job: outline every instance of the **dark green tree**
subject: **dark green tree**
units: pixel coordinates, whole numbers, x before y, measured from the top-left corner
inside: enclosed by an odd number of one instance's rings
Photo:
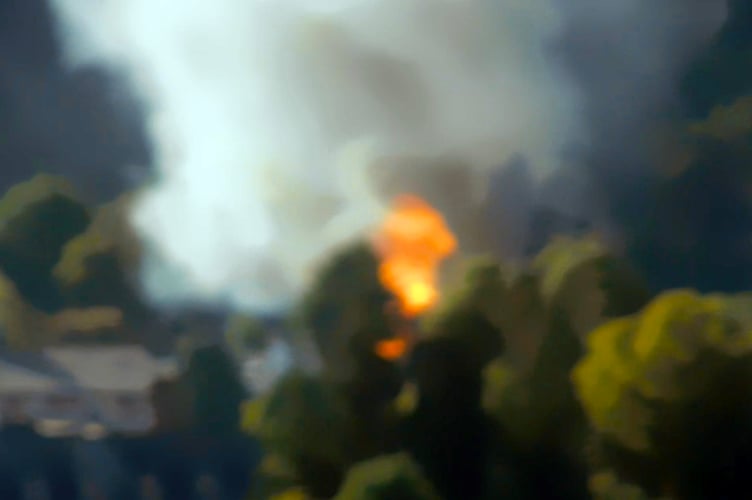
[[[481,408],[482,373],[475,358],[462,341],[453,336],[438,336],[418,342],[411,356],[410,377],[417,387],[418,399],[415,409],[402,420],[401,425],[402,443],[419,464],[442,498],[447,500],[464,499],[469,500],[482,498],[486,484],[486,465],[489,457],[490,423]]]
[[[239,431],[241,419],[240,414],[241,404],[247,396],[246,390],[241,380],[237,369],[232,360],[220,346],[197,347],[191,354],[187,369],[184,375],[186,382],[193,394],[193,410],[196,427],[199,431],[211,434],[224,434]]]
[[[300,314],[302,326],[310,330],[323,358],[328,374],[339,380],[348,380],[354,376],[358,365],[364,358],[374,357],[374,346],[378,341],[391,336],[387,307],[391,299],[378,280],[378,263],[372,252],[364,244],[344,250],[333,257],[321,271],[303,301]]]
[[[615,257],[594,237],[579,238],[556,238],[538,254],[529,268],[509,273],[506,289],[497,306],[497,320],[507,340],[508,351],[489,365],[485,372],[483,402],[486,411],[498,425],[495,444],[497,468],[506,469],[508,478],[499,488],[517,491],[511,497],[534,498],[562,495],[567,498],[587,498],[587,467],[584,451],[587,434],[587,424],[569,381],[569,373],[582,355],[584,342],[592,328],[612,317],[637,311],[649,296],[643,281],[622,260]]]
[[[72,186],[62,178],[45,175],[38,175],[30,180],[14,186],[0,200],[0,268],[15,284],[22,296],[34,306],[48,311],[60,307],[62,303],[52,276],[52,270],[60,258],[64,245],[72,238],[85,230],[90,221],[89,211],[85,205],[79,201]]]
[[[269,457],[273,457],[278,464],[287,464],[289,481],[300,486],[313,498],[331,498],[337,491],[348,467],[354,462],[358,444],[353,438],[353,421],[346,400],[336,387],[317,378],[299,373],[291,373],[281,380],[269,395],[264,397],[257,412],[255,433],[263,442]],[[283,489],[292,484],[281,484]]]
[[[128,221],[128,211],[131,205],[132,195],[127,195],[96,209],[91,223],[85,231],[66,242],[61,257],[54,267],[54,274],[66,300],[76,306],[109,305],[120,307],[131,317],[142,315],[145,307],[137,294],[137,275],[141,261],[141,246]]]
[[[391,297],[382,287],[378,278],[378,263],[371,251],[364,244],[341,251],[323,268],[303,302],[301,309],[302,327],[310,331],[324,361],[324,377],[336,384],[347,402],[352,417],[360,423],[353,426],[360,431],[356,441],[360,459],[383,453],[385,444],[391,442],[388,419],[385,415],[391,402],[399,392],[403,381],[399,364],[391,360],[383,359],[376,354],[377,342],[393,337],[395,333],[394,317],[390,312]]]

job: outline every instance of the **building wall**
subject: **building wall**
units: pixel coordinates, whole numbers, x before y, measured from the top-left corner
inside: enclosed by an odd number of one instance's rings
[[[120,391],[116,392],[104,391],[97,391],[89,395],[92,400],[92,405],[98,415],[100,422],[112,430],[126,432],[145,432],[153,427],[155,418],[148,392],[142,391]]]
[[[94,391],[76,392],[48,391],[46,392],[7,393],[0,395],[0,424],[27,422],[42,424],[41,432],[47,429],[53,434],[57,428],[60,433],[78,432],[83,425],[94,422],[102,424],[111,432],[146,432],[154,425],[154,413],[147,393],[143,391]],[[65,420],[71,425],[62,425]]]

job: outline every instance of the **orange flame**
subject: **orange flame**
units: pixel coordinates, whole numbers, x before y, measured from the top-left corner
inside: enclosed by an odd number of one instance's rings
[[[396,199],[393,208],[381,225],[374,238],[374,248],[380,260],[379,279],[386,289],[394,294],[399,304],[400,311],[404,316],[409,318],[417,316],[429,309],[437,302],[439,295],[437,283],[439,266],[443,260],[455,251],[457,243],[441,214],[419,197],[412,195],[403,195]],[[385,346],[384,350],[398,349]]]
[[[408,347],[408,343],[405,338],[398,337],[394,338],[382,340],[376,343],[375,352],[378,356],[387,361],[394,361],[403,357],[407,351]]]

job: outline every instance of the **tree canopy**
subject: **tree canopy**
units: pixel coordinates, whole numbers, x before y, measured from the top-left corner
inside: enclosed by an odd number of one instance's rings
[[[742,478],[726,466],[719,466],[718,460],[735,461],[740,468],[750,460],[750,401],[752,397],[752,298],[748,295],[702,295],[685,289],[661,294],[638,314],[611,321],[596,329],[589,338],[587,353],[572,372],[576,391],[600,444],[600,464],[613,468],[624,477],[643,486],[647,492],[680,495],[732,491]]]
[[[90,221],[89,210],[77,197],[74,189],[65,179],[46,175],[38,175],[27,181],[19,184],[10,189],[0,200],[0,268],[13,282],[23,297],[35,306],[47,310],[55,309],[62,304],[51,273],[61,254],[64,246],[71,238],[85,230]]]

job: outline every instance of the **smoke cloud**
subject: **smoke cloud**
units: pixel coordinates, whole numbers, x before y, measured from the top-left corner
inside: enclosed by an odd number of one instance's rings
[[[150,251],[143,282],[155,300],[166,303],[182,300],[228,301],[243,308],[268,311],[288,306],[304,290],[321,261],[334,249],[367,233],[383,216],[391,197],[404,189],[424,196],[452,220],[462,245],[477,245],[479,230],[460,223],[489,208],[488,185],[495,178],[518,179],[527,190],[518,205],[523,220],[533,196],[530,177],[539,181],[569,167],[567,152],[590,147],[596,126],[621,123],[610,114],[592,111],[613,96],[634,100],[636,91],[663,99],[664,89],[653,92],[649,65],[632,64],[636,84],[601,91],[597,78],[610,87],[623,82],[614,71],[591,71],[587,63],[579,67],[559,49],[572,28],[603,28],[603,37],[626,45],[620,53],[635,58],[652,42],[651,57],[666,60],[687,47],[677,33],[696,29],[692,23],[675,23],[670,17],[679,11],[636,0],[609,2],[619,7],[593,11],[583,7],[604,2],[549,0],[159,0],[50,0],[60,20],[60,33],[70,65],[105,65],[128,80],[146,111],[156,170],[156,180],[144,189],[131,218]],[[643,36],[618,39],[607,29],[628,14]],[[521,158],[531,173],[498,177],[496,167],[507,163],[518,165]],[[612,68],[626,61],[598,60],[595,68]],[[513,222],[506,221],[510,234],[522,234]],[[678,8],[684,2],[665,0]],[[594,127],[593,117],[605,119]]]

